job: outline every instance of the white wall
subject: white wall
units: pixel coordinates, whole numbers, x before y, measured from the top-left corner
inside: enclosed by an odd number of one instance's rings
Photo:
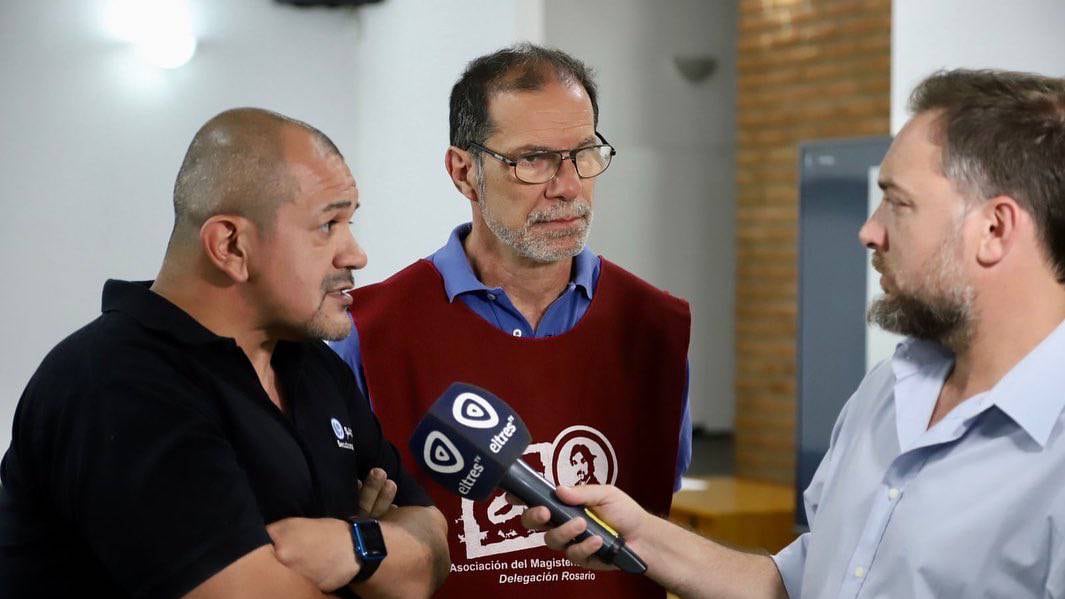
[[[347,111],[358,133],[349,161],[359,182],[361,207],[355,230],[370,256],[367,268],[355,277],[358,285],[383,279],[442,246],[455,225],[470,220],[470,203],[453,188],[444,168],[444,153],[449,144],[448,101],[451,88],[470,60],[520,40],[538,41],[542,31],[542,3],[525,0],[500,2],[491,0],[435,2],[388,0],[363,9],[355,53],[355,71],[361,84],[356,86]]]
[[[892,131],[896,133],[907,120],[906,103],[910,91],[924,77],[941,68],[998,68],[1036,72],[1057,76],[1065,76],[1065,5],[1061,0],[940,0],[933,2],[918,0],[895,0],[893,4],[892,45]]]
[[[896,134],[909,118],[906,107],[909,95],[915,85],[936,70],[947,68],[997,68],[1035,72],[1060,77],[1065,75],[1065,5],[1061,0],[939,0],[931,2],[919,0],[894,0],[892,31],[892,67],[891,130]],[[891,355],[898,337],[884,332],[875,327],[869,327],[868,363],[873,364]],[[877,277],[870,267],[868,274],[871,279]]]
[[[593,249],[656,285],[690,301],[693,315],[690,393],[694,422],[712,430],[732,430],[734,411],[734,166],[737,9],[733,2],[682,0],[660,3],[637,0],[546,0],[544,42],[571,52],[595,68],[600,89],[600,129],[619,153],[597,185],[596,218],[590,242]],[[719,70],[704,83],[692,84],[682,79],[671,61],[677,55],[708,54],[718,58]]]
[[[358,229],[371,258],[363,282],[376,280],[442,244],[453,223],[468,217],[468,210],[443,176],[442,155],[447,142],[447,95],[464,62],[483,52],[541,32],[542,4],[537,0],[391,0],[358,11],[283,7],[267,0],[191,0],[193,27],[202,39],[193,61],[175,71],[160,71],[136,62],[127,46],[110,38],[101,22],[106,0],[13,0],[0,3],[0,140],[3,158],[0,162],[0,270],[4,283],[0,306],[0,452],[9,445],[11,420],[19,394],[47,351],[61,339],[99,314],[101,284],[108,278],[150,279],[156,274],[172,222],[170,193],[183,153],[196,129],[213,114],[230,107],[253,104],[309,121],[330,135],[349,159],[367,205]]]

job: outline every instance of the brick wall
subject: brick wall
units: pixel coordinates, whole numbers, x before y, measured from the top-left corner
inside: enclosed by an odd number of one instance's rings
[[[889,134],[891,0],[740,0],[738,70],[736,350],[736,473],[742,477],[790,484],[794,479],[795,432],[797,277],[797,146],[803,140]]]

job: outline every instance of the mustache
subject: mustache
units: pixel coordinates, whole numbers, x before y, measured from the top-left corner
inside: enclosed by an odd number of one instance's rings
[[[351,273],[349,272],[331,276],[323,281],[322,288],[324,292],[329,292],[339,288],[349,288],[354,287],[353,277]]]
[[[884,257],[878,252],[874,252],[872,259],[872,266],[874,270],[881,274],[886,274],[886,266]]]
[[[581,201],[574,201],[569,204],[548,209],[531,212],[526,223],[530,225],[564,219],[585,218],[592,213],[591,207],[588,203]]]

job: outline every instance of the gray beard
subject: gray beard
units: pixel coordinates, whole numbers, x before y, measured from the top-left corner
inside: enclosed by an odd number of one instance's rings
[[[541,263],[551,263],[576,256],[585,247],[591,228],[593,213],[591,208],[587,203],[574,201],[555,209],[536,211],[530,214],[521,229],[510,229],[491,212],[487,204],[483,181],[479,188],[480,195],[478,201],[482,218],[488,227],[498,239],[524,258]],[[566,232],[544,235],[536,235],[531,231],[534,224],[556,219],[560,217],[583,217],[586,223],[582,232],[571,246],[555,246],[550,241],[572,237]]]
[[[320,309],[312,318],[304,323],[302,327],[303,336],[308,339],[315,339],[331,341],[340,341],[348,337],[351,332],[351,322],[348,318],[346,323],[342,324],[331,321]]]
[[[350,334],[352,326],[350,318],[344,318],[340,321],[333,320],[324,313],[326,300],[324,296],[318,308],[311,318],[302,324],[300,328],[305,338],[333,341],[339,341],[344,339]],[[346,272],[326,278],[321,287],[323,295],[340,286],[353,288],[354,284],[351,273]]]
[[[875,324],[885,330],[909,337],[937,342],[957,352],[967,349],[972,338],[974,290],[964,279],[960,269],[960,264],[954,257],[959,238],[955,235],[945,241],[932,260],[925,280],[924,289],[933,291],[906,292],[898,290],[892,294],[879,297],[870,306],[866,316],[868,322]]]
[[[968,302],[957,302],[945,297],[923,299],[914,295],[897,293],[890,296],[884,296],[877,299],[871,304],[867,314],[867,321],[891,332],[910,337],[938,342],[957,352],[967,348],[971,339],[972,320],[971,307]]]

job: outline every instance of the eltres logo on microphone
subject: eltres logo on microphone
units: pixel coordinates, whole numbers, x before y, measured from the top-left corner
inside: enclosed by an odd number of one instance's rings
[[[458,423],[474,429],[490,429],[499,424],[500,420],[497,412],[490,402],[483,397],[472,392],[463,392],[456,397],[452,405],[452,415]],[[514,421],[515,415],[508,415],[507,420],[503,428],[491,438],[489,449],[492,453],[498,454],[517,431]]]
[[[432,431],[427,436],[423,448],[423,460],[428,468],[441,474],[454,474],[464,469],[465,463],[458,449],[448,437],[439,431]],[[473,489],[484,470],[481,460],[481,455],[476,455],[473,460],[470,470],[458,483],[457,490],[463,496],[467,496]]]
[[[412,434],[409,443],[411,454],[434,480],[456,494],[475,500],[487,499],[513,462],[520,456],[530,440],[529,432],[510,406],[486,390],[464,383],[456,382],[451,385],[431,406]]]
[[[461,471],[465,465],[462,457],[454,443],[439,431],[431,431],[426,438],[423,450],[423,462],[431,469],[442,474],[452,474]]]
[[[452,405],[452,414],[456,421],[465,426],[476,429],[488,429],[496,426],[499,422],[498,414],[490,403],[482,397],[472,392],[463,392],[456,397]]]

